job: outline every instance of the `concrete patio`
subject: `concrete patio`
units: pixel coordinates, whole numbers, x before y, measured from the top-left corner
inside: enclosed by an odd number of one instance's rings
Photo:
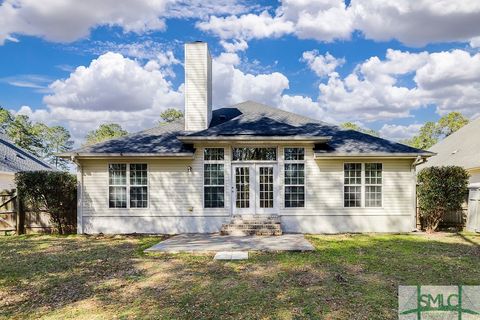
[[[286,234],[279,236],[222,236],[218,234],[181,234],[173,237],[159,243],[145,250],[145,252],[185,253],[214,253],[222,251],[260,251],[269,252],[292,251],[313,251],[315,247],[301,234]]]

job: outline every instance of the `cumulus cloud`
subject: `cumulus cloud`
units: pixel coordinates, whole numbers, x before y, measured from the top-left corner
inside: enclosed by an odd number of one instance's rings
[[[422,125],[420,124],[402,125],[388,124],[384,124],[379,131],[381,137],[392,140],[399,141],[405,140],[411,138],[418,133]]]
[[[47,108],[33,110],[27,106],[21,108],[18,112],[31,116],[33,120],[54,124],[62,124],[70,128],[74,137],[78,140],[82,140],[87,131],[93,129],[101,123],[110,122],[117,122],[130,131],[136,131],[153,126],[162,111],[170,107],[183,108],[183,85],[176,89],[168,79],[170,73],[165,67],[177,62],[174,56],[167,52],[164,53],[164,59],[151,60],[143,64],[117,53],[108,52],[91,61],[88,66],[79,66],[65,79],[56,80],[48,86],[52,94],[44,96],[43,100]]]
[[[159,114],[168,107],[184,108],[183,84],[175,89],[169,80],[170,76],[167,67],[178,60],[167,52],[164,53],[165,59],[148,60],[145,64],[116,53],[108,52],[95,59],[87,66],[79,66],[65,79],[56,80],[48,86],[52,93],[44,97],[45,109],[34,109],[27,106],[22,107],[18,112],[29,116],[34,120],[52,124],[61,124],[68,127],[76,140],[82,140],[88,131],[105,122],[117,122],[130,131],[137,131],[154,126],[159,119]],[[290,86],[287,77],[278,72],[252,74],[237,69],[240,59],[236,53],[224,52],[213,59],[213,101],[215,107],[221,107],[249,100],[253,100],[276,106],[285,104],[282,94]]]
[[[286,21],[281,17],[271,16],[268,11],[264,11],[257,15],[252,13],[239,16],[239,17],[233,15],[225,17],[211,16],[209,20],[197,23],[197,27],[204,31],[211,31],[223,39],[229,39],[233,38],[238,39],[247,39],[276,38],[293,32],[294,26],[291,21]]]
[[[396,39],[406,44],[417,46],[422,46],[428,43],[439,42],[466,41],[480,34],[480,2],[475,0],[460,0],[456,1],[440,0],[397,1],[393,0],[380,1],[375,0],[352,1],[351,9],[354,13],[355,29],[362,31],[367,38],[381,41],[385,40]]]
[[[141,66],[135,61],[124,57],[120,54],[109,52],[92,61],[88,67],[80,66],[65,80],[57,80],[50,85],[53,94],[46,96],[43,101],[48,105],[56,107],[65,107],[83,110],[106,111],[114,109],[118,111],[143,110],[151,107],[156,104],[158,97],[167,104],[179,101],[177,93],[172,91],[172,85],[165,78],[159,69],[160,65],[156,62]]]
[[[237,54],[231,53],[224,53],[214,60],[212,69],[213,77],[213,101],[215,106],[226,106],[248,100],[252,100],[278,106],[283,91],[289,87],[289,82],[286,76],[278,72],[259,74],[255,75],[249,73],[245,73],[236,67],[240,60]]]
[[[283,0],[273,16],[265,11],[260,14],[231,15],[226,17],[212,16],[206,21],[197,24],[201,30],[212,32],[223,39],[234,38],[250,39],[255,38],[268,38],[291,34],[303,39],[315,39],[321,41],[332,41],[338,39],[348,39],[355,30],[361,31],[366,38],[381,41],[396,39],[408,45],[422,46],[428,43],[441,42],[468,41],[472,39],[471,44],[476,46],[480,35],[480,2],[473,0],[461,0],[457,1],[443,0],[396,1],[392,0],[352,0],[347,7],[345,0],[318,0],[314,1],[298,0]]]
[[[241,39],[239,40],[233,40],[232,42],[228,42],[224,40],[221,40],[220,42],[221,46],[225,49],[226,52],[232,53],[240,51],[246,51],[244,50],[248,49],[248,44],[245,40]]]
[[[315,72],[317,76],[322,77],[326,76],[335,70],[339,66],[343,65],[345,63],[345,59],[342,58],[338,59],[333,56],[328,52],[324,55],[319,54],[318,50],[314,50],[310,51],[305,51],[302,56],[302,61],[305,61],[307,63],[311,70]]]
[[[165,18],[202,18],[214,13],[219,14],[235,14],[245,12],[246,7],[235,0],[196,1],[176,0],[136,0],[133,6],[131,1],[104,0],[100,1],[94,0],[65,0],[61,1],[53,0],[4,0],[0,5],[0,45],[6,40],[19,41],[15,38],[16,34],[42,37],[50,41],[61,42],[70,42],[88,36],[90,29],[99,26],[119,26],[126,32],[132,32],[141,33],[154,30],[162,30],[166,29]]]
[[[319,85],[319,101],[322,107],[329,113],[335,114],[340,117],[370,121],[409,117],[412,110],[431,105],[436,105],[438,114],[443,114],[454,110],[460,111],[468,116],[480,115],[480,53],[474,54],[461,50],[457,50],[432,53],[424,52],[416,53],[404,52],[397,50],[388,49],[384,61],[378,57],[372,57],[357,65],[351,73],[342,78],[337,72],[330,73],[327,82]]]

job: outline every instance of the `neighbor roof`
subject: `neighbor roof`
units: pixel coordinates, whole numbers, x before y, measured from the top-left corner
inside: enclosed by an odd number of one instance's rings
[[[94,156],[99,155],[159,155],[188,155],[194,152],[192,145],[181,141],[191,142],[201,140],[230,140],[234,137],[246,139],[257,137],[287,140],[308,140],[316,143],[315,153],[319,156],[366,155],[386,156],[415,155],[431,156],[431,153],[404,145],[352,130],[343,129],[337,126],[250,101],[246,101],[231,107],[214,110],[212,114],[212,120],[208,129],[196,132],[185,132],[183,119],[173,123],[158,126],[148,130],[78,149],[64,155]]]
[[[17,172],[26,171],[49,170],[54,169],[49,165],[30,153],[17,146],[6,137],[4,135],[0,135],[0,172]]]
[[[437,155],[430,158],[423,166],[428,167],[432,166],[453,165],[461,166],[467,169],[478,168],[480,167],[480,117],[439,142],[429,149],[431,151],[437,153]]]

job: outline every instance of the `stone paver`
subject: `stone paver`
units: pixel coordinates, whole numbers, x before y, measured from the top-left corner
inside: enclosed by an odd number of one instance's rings
[[[314,247],[305,238],[302,234],[286,234],[279,236],[222,236],[218,234],[183,234],[174,236],[151,247],[145,250],[145,252],[188,253],[214,253],[224,251],[264,251],[268,252],[291,251],[313,251]]]
[[[222,251],[215,254],[214,260],[244,260],[248,259],[248,252],[240,251]]]

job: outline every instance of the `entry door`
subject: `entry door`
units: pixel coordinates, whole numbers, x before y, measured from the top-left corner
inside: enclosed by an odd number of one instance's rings
[[[275,198],[276,165],[272,164],[237,164],[232,165],[233,177],[232,199],[234,200],[233,209],[233,214],[242,214],[246,215],[259,214],[273,214],[277,208]]]

